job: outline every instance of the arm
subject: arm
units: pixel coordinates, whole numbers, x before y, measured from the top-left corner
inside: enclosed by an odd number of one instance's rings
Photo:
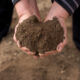
[[[58,4],[62,6],[65,10],[67,10],[70,15],[74,13],[74,11],[78,8],[80,4],[80,0],[55,0]]]

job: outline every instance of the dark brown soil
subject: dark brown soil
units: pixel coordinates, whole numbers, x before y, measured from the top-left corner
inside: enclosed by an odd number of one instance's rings
[[[58,20],[57,19],[57,18],[52,19],[54,20],[48,21],[45,23],[39,22],[35,16],[30,17],[29,19],[25,20],[21,23],[17,29],[16,37],[18,41],[19,39],[21,46],[24,46],[30,49],[31,51],[39,53],[40,52],[41,53],[45,53],[43,52],[49,51],[56,50],[57,45],[61,42],[62,42],[64,37],[63,36],[64,32]]]

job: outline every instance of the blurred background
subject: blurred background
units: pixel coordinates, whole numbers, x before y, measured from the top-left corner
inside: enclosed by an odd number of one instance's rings
[[[68,33],[68,43],[65,47],[63,51],[59,54],[55,55],[51,55],[41,59],[35,59],[31,56],[29,56],[25,53],[20,50],[16,45],[16,44],[13,40],[14,29],[18,21],[18,19],[15,9],[14,10],[14,11],[12,19],[11,27],[9,31],[8,36],[4,38],[2,42],[0,44],[0,80],[80,80],[80,51],[78,51],[74,44],[73,40],[72,39],[72,17],[70,16],[66,22]],[[45,16],[46,16],[48,11],[49,11],[51,5],[51,1],[49,0],[37,0],[41,15],[42,15],[42,19],[44,15]]]

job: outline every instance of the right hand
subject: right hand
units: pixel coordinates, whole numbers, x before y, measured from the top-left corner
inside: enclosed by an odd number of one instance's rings
[[[18,2],[15,6],[19,19],[18,23],[15,28],[14,38],[13,36],[14,41],[15,41],[20,49],[30,55],[35,55],[35,52],[31,52],[28,48],[25,47],[20,45],[19,40],[16,39],[16,32],[19,25],[20,24],[26,19],[27,19],[31,16],[35,15],[38,19],[40,21],[41,21],[39,11],[37,7],[36,0],[22,0]]]

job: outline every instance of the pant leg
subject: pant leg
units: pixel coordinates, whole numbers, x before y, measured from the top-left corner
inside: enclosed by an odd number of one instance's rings
[[[8,32],[10,26],[11,20],[13,9],[13,5],[11,1],[12,0],[0,0],[0,39],[1,41],[2,37],[6,36]]]
[[[79,7],[75,12],[73,15],[73,39],[75,43],[77,48],[80,49],[80,5]]]

